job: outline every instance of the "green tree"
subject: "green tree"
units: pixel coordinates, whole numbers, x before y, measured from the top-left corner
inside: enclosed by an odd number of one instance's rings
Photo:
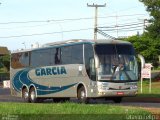
[[[158,67],[158,56],[160,53],[160,39],[155,41],[154,39],[149,37],[150,36],[144,35],[140,36],[133,36],[129,38],[125,39],[128,41],[132,43],[135,49],[137,54],[139,54],[143,55],[146,61],[147,62],[154,63],[152,64],[156,67]]]
[[[148,32],[146,34],[155,39],[159,38],[160,38],[160,0],[138,0],[141,2],[146,6],[146,9],[149,13],[152,18],[148,21],[151,23],[146,29]],[[159,40],[160,40],[160,39],[157,39]]]
[[[0,59],[0,63],[1,65],[0,66],[1,68],[4,67],[7,69],[8,72],[10,69],[10,55],[4,55],[6,56],[1,56]]]

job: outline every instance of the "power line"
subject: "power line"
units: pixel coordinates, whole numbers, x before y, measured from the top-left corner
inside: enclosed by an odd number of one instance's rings
[[[57,24],[57,22],[53,23],[54,22],[50,23],[43,24],[35,25],[25,26],[21,26],[17,27],[19,26],[15,27],[4,27],[0,28],[1,29],[15,29],[28,28],[32,28],[46,26],[52,24]],[[136,23],[138,22],[134,22],[132,23],[128,23],[118,24],[122,26],[122,25],[133,24],[144,24],[142,22]],[[111,26],[97,27],[100,28],[114,28],[115,26],[116,25],[111,25]],[[105,24],[100,24],[103,25]],[[59,22],[59,24],[60,24],[60,23]]]
[[[83,29],[69,30],[66,31],[56,32],[40,33],[30,34],[23,35],[19,35],[7,36],[1,36],[0,38],[4,38],[3,39],[7,38],[11,38],[26,37],[36,36],[47,35],[53,34],[66,33],[73,32],[84,31],[94,29],[92,28],[85,28]],[[120,31],[118,32],[129,31],[141,30],[143,29],[138,29],[138,27],[144,27],[142,26],[138,26],[136,27],[119,29]],[[111,38],[112,37],[113,40],[115,38],[109,35],[106,33],[104,34],[104,32],[102,32],[106,30],[99,30],[98,28],[98,32],[106,36],[107,37]],[[105,31],[109,32],[113,32],[117,29],[113,29],[111,30],[106,31],[108,30]],[[134,28],[136,29],[133,29]]]
[[[131,27],[120,28],[118,27],[118,30],[123,30],[127,29],[127,30],[135,28],[142,28],[143,30],[143,25],[139,26],[135,26]],[[102,29],[102,31],[113,31],[117,30],[117,28],[112,28],[114,29]]]
[[[28,28],[37,27],[46,26],[50,24],[40,24],[38,25],[24,26],[22,26],[16,27],[16,29],[21,28]],[[137,24],[144,24],[141,22],[136,23],[138,22],[132,22],[134,23],[127,23],[119,24],[118,27],[119,27],[123,26],[121,25],[128,26],[126,25],[131,26],[127,24],[134,24],[132,25]],[[111,25],[111,26],[97,27],[100,28],[114,28],[115,26],[116,25]],[[7,27],[9,28],[3,27],[5,28],[0,28],[1,29],[14,29],[15,27]],[[56,23],[49,23],[52,24],[58,24]],[[105,24],[100,24],[103,25]]]
[[[139,28],[135,29],[130,29],[126,30],[128,29],[117,31],[120,33],[124,32],[137,31],[141,31],[139,30],[143,31],[143,29],[137,29]],[[115,33],[116,30],[112,31],[107,31],[107,33]]]
[[[66,31],[56,32],[42,33],[29,34],[25,35],[18,35],[8,36],[0,37],[1,38],[13,38],[22,37],[37,36],[43,35],[56,34],[68,32],[72,32],[81,31],[93,29],[94,28],[86,28],[84,29],[70,30]],[[131,31],[140,30],[142,29],[138,29],[136,28],[143,27],[143,25],[140,25],[138,24],[143,24],[141,23],[135,23],[131,24],[127,23],[128,24],[122,24],[118,26],[120,31],[120,32],[125,31]],[[99,34],[100,32],[103,34],[105,33],[102,33],[102,31],[113,32],[111,31],[116,31],[116,27],[115,26],[112,26],[108,27],[97,27],[100,28],[110,28],[108,29],[107,29],[103,30],[105,29],[99,30]],[[138,25],[140,26],[134,26],[137,25]],[[112,28],[114,29],[109,29]],[[137,29],[132,29],[135,28]],[[120,28],[121,27],[123,28]]]
[[[135,24],[140,24],[144,23],[139,21],[140,22],[135,21],[127,22],[122,21],[124,22],[121,22],[117,25],[121,26],[119,25],[123,26],[122,25]],[[111,23],[106,22],[108,23],[104,22],[106,23],[102,23],[98,26],[101,27],[115,27],[116,25],[117,24],[113,24],[113,20]],[[108,25],[110,26],[105,26]],[[132,20],[133,20],[133,19],[132,18]]]
[[[17,21],[5,22],[1,22],[0,25],[2,25],[5,24],[3,25],[8,24],[19,24],[34,23],[42,23],[47,22],[45,23],[54,22],[59,22],[70,21],[85,20],[90,19],[94,19],[94,17],[88,17],[84,18],[76,18],[66,19],[62,19],[56,20],[56,19],[42,20],[28,21]],[[116,17],[128,17],[126,16],[130,17],[128,16],[132,17],[146,15],[144,14],[133,14],[131,15],[127,15],[113,16],[105,16],[99,17],[97,18],[101,18],[104,19],[102,18]]]
[[[122,27],[133,26],[143,24],[142,22],[135,22],[137,23],[133,22],[135,23],[127,23],[116,25],[109,26],[97,27],[100,28],[109,28]]]
[[[111,35],[108,36],[107,32],[108,33],[114,32],[118,30],[118,32],[124,32],[128,31],[126,32],[132,31],[136,31],[143,30],[143,26],[144,26],[142,22],[135,22],[133,23],[129,23],[125,24],[127,23],[123,24],[110,26],[106,27],[108,26],[98,27],[99,32],[98,30],[98,32],[104,36],[106,37],[112,38],[111,39],[115,38],[111,36],[111,37],[109,36]],[[105,33],[106,31],[107,33]]]
[[[28,28],[32,28],[46,26],[52,24],[58,24],[56,23],[51,23],[49,24],[41,24],[37,25],[25,26],[13,27],[6,27],[0,28],[1,29],[15,29]]]
[[[132,31],[137,31],[142,30],[144,29],[140,29],[136,28],[138,29],[130,29],[126,30],[128,29],[118,31],[121,32],[122,32],[129,31],[127,32]]]
[[[24,37],[37,36],[44,35],[55,34],[64,33],[75,32],[89,30],[94,28],[85,28],[87,29],[83,29],[71,30],[58,32],[54,32],[44,33],[38,33],[32,34],[20,35],[6,36],[2,37],[4,36],[0,37],[1,38],[13,38]]]

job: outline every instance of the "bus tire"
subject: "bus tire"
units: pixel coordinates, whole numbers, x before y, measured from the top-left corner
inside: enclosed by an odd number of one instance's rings
[[[114,100],[113,101],[116,103],[121,103],[122,99],[122,97],[116,97],[112,99]]]
[[[25,103],[26,102],[30,102],[29,99],[29,93],[27,89],[28,88],[23,88],[22,91],[22,97]]]
[[[84,86],[81,86],[78,90],[77,97],[80,103],[85,103],[85,104],[89,102],[89,100],[86,96],[86,92]]]
[[[29,92],[29,99],[31,103],[35,103],[38,102],[38,98],[36,96],[36,92],[34,88],[35,87],[32,87]]]

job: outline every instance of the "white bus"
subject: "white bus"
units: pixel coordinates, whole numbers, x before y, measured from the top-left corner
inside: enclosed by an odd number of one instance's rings
[[[113,101],[117,103],[121,102],[122,97],[131,96],[135,96],[138,90],[137,86],[138,76],[138,68],[134,49],[131,43],[118,40],[99,40],[95,41],[87,40],[72,40],[68,41],[58,42],[46,44],[39,48],[33,48],[29,50],[23,50],[11,53],[11,76],[10,74],[11,81],[11,95],[22,97],[25,101],[30,102],[37,102],[44,99],[52,99],[55,101],[63,100],[67,100],[71,98],[78,98],[79,102],[87,103],[91,98],[94,99],[98,98],[113,99]]]

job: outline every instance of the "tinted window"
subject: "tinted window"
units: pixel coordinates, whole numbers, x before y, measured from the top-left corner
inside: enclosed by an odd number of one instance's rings
[[[50,56],[51,62],[50,60],[51,65],[55,65],[55,58],[56,52],[56,48],[51,48],[50,50],[51,54],[50,52]]]
[[[84,50],[85,62],[86,71],[88,75],[91,80],[96,80],[96,76],[94,62],[94,55],[93,46],[89,44],[85,44]]]
[[[83,62],[83,45],[72,45],[70,46],[65,46],[60,48],[56,48],[55,59],[55,64],[82,64]]]
[[[133,49],[132,45],[120,44],[115,44],[117,45],[111,44],[101,44],[103,45],[99,44],[101,45],[96,45],[95,47],[96,53],[99,55],[103,55],[101,54],[105,55],[103,54],[108,55],[116,54],[129,55],[134,55],[135,54],[134,47]]]
[[[42,50],[32,51],[31,56],[31,67],[43,66],[47,66],[51,65],[51,50],[49,49],[44,49]]]
[[[71,55],[72,51],[71,53],[72,49],[72,46],[64,46],[66,47],[62,47],[61,50],[61,60],[62,64],[71,64],[72,62],[72,53]]]
[[[135,55],[135,51],[132,45],[128,45],[120,44],[121,45],[116,45],[116,46],[118,53],[118,54],[129,55]]]
[[[94,58],[93,48],[92,45],[88,44],[85,44],[85,63],[87,70],[89,67],[89,65],[90,59]]]
[[[11,64],[13,68],[19,68],[26,67],[30,65],[32,67],[48,66],[58,64],[83,64],[83,45],[76,45],[72,46],[66,46],[59,48],[53,48],[47,49],[35,50],[30,53],[28,52],[24,53],[20,53],[12,54],[12,60]],[[29,57],[30,55],[30,59]]]
[[[83,64],[83,45],[75,45],[73,46],[72,47],[71,53],[72,55],[72,64]]]
[[[29,65],[29,52],[23,52],[21,53],[15,53],[11,55],[11,67],[14,68],[19,68],[28,67]]]
[[[55,48],[55,55],[54,53],[55,64],[61,64],[61,48]]]

